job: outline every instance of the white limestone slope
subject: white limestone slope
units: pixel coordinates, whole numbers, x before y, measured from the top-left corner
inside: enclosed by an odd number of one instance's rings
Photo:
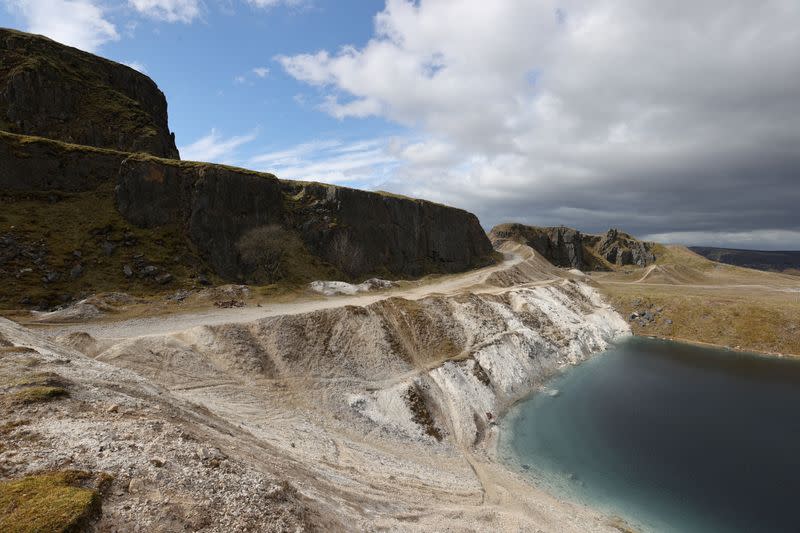
[[[553,267],[527,249],[514,245],[513,255],[505,264],[378,294],[333,298],[232,314],[196,315],[162,319],[163,327],[145,327],[145,322],[87,325],[87,335],[53,328],[53,334],[71,333],[58,338],[103,362],[132,371],[177,398],[238,429],[251,443],[243,453],[262,462],[261,446],[270,450],[270,463],[305,496],[337,511],[336,518],[356,530],[471,530],[478,530],[612,531],[605,518],[592,510],[555,498],[492,461],[485,452],[497,436],[494,422],[516,401],[534,390],[562,367],[582,361],[630,331],[626,322],[603,302],[594,288]]]
[[[584,284],[565,280],[558,285],[515,290],[490,298],[482,297],[481,306],[453,303],[452,326],[470,333],[471,339],[460,357],[449,360],[389,387],[349,397],[349,404],[374,423],[410,437],[418,436],[419,429],[404,399],[410,385],[423,391],[437,426],[460,445],[470,446],[480,443],[492,429],[492,423],[513,403],[533,390],[549,376],[565,365],[577,363],[606,348],[610,342],[629,333],[629,326],[618,314],[603,304],[595,290]]]

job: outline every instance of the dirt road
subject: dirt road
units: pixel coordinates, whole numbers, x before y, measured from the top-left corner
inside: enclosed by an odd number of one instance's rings
[[[531,251],[512,251],[506,253],[501,263],[466,273],[443,276],[432,281],[408,282],[402,287],[387,290],[351,295],[303,298],[293,301],[238,308],[220,309],[216,308],[161,316],[136,318],[115,321],[107,318],[94,321],[85,321],[78,324],[27,324],[52,336],[61,335],[79,331],[88,333],[97,339],[113,339],[117,340],[175,333],[199,326],[249,322],[268,317],[299,314],[347,306],[364,306],[393,297],[415,300],[434,295],[451,295],[469,291],[477,293],[500,292],[506,290],[487,284],[487,279],[493,274],[511,269],[527,259]],[[532,285],[548,284],[553,280],[546,280]]]

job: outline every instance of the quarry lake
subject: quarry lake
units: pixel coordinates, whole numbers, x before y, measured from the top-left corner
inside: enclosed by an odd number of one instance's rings
[[[518,404],[502,422],[500,456],[544,486],[611,515],[621,516],[637,530],[660,532],[800,532],[797,497],[800,492],[800,362],[642,338],[629,338],[585,363],[570,369],[547,384],[547,388]]]

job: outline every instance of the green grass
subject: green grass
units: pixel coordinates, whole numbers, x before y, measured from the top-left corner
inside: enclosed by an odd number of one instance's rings
[[[81,193],[10,193],[0,196],[0,234],[9,234],[26,243],[38,243],[46,249],[46,269],[60,273],[59,279],[51,283],[42,282],[43,272],[26,257],[18,257],[1,266],[14,281],[0,284],[0,308],[18,308],[21,297],[28,297],[35,305],[42,301],[51,306],[62,302],[62,294],[75,298],[101,292],[123,291],[133,295],[160,294],[195,285],[192,276],[207,268],[188,244],[180,228],[169,226],[150,229],[137,228],[125,221],[114,206],[113,185],[109,182],[97,190]],[[176,280],[163,287],[150,278],[127,278],[123,271],[123,265],[132,264],[140,253],[145,262],[173,275]],[[69,272],[77,262],[83,266],[83,275],[73,279]],[[103,243],[107,241],[114,243],[116,249],[110,257],[104,252]],[[134,246],[125,246],[125,234],[133,235]]]
[[[7,395],[7,399],[11,404],[20,405],[25,405],[37,403],[41,403],[67,396],[68,394],[67,390],[61,387],[43,386],[35,386],[31,387],[26,387]]]
[[[7,533],[62,533],[82,531],[91,519],[99,514],[101,506],[100,493],[80,485],[91,477],[88,473],[77,471],[63,471],[36,475],[0,482],[0,531]]]

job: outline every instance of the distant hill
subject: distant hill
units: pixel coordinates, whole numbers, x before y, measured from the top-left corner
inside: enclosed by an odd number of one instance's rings
[[[773,271],[800,270],[800,251],[767,251],[706,247],[699,247],[689,247],[692,251],[709,259],[717,262],[760,270]]]
[[[655,262],[654,243],[644,242],[614,228],[603,234],[584,234],[577,230],[563,226],[551,227],[539,227],[513,223],[506,223],[493,227],[489,234],[490,239],[496,247],[506,241],[513,241],[530,246],[555,266],[585,270],[613,270],[618,267],[631,265],[646,266]]]
[[[71,143],[130,152],[142,152],[161,157],[177,159],[179,155],[173,135],[168,128],[167,103],[164,95],[149,77],[127,66],[58,43],[42,36],[0,28],[0,129],[13,133],[49,138]]]

